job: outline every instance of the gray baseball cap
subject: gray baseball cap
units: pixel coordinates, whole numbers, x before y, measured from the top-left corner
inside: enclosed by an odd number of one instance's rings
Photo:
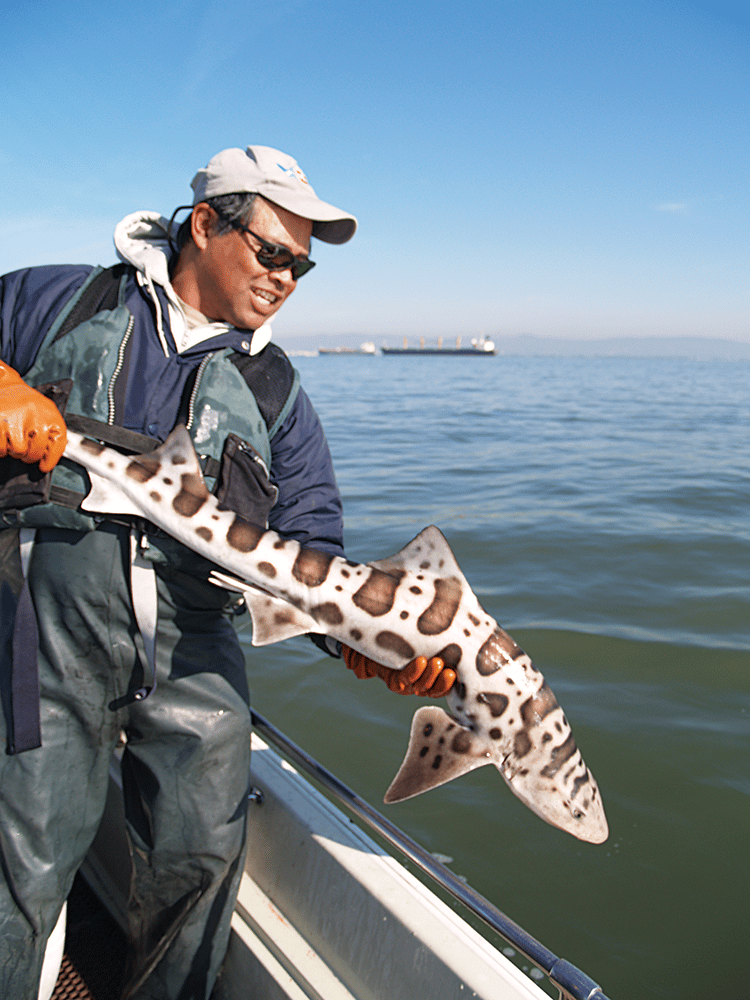
[[[248,146],[245,150],[234,148],[224,150],[214,156],[204,168],[198,171],[191,183],[194,193],[193,205],[219,195],[243,192],[259,194],[269,201],[297,215],[313,221],[312,235],[325,242],[339,244],[346,242],[353,236],[357,226],[356,218],[319,199],[295,160],[287,154],[267,146]]]

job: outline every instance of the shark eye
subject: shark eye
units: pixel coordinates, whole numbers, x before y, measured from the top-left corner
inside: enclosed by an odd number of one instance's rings
[[[581,810],[576,809],[572,811],[572,815],[574,819],[578,820],[583,818],[584,814]]]

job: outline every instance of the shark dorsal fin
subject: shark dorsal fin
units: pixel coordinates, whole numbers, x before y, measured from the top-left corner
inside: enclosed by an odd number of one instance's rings
[[[447,541],[441,531],[433,525],[426,528],[421,532],[399,552],[389,557],[368,563],[373,567],[387,573],[399,572],[405,570],[417,572],[421,569],[428,569],[442,576],[449,577],[465,582],[464,576]]]

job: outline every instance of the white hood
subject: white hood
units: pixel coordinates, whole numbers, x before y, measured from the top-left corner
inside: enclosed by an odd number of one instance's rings
[[[137,270],[137,278],[142,287],[146,287],[156,306],[158,332],[165,354],[169,353],[164,331],[160,304],[153,285],[159,284],[164,289],[169,303],[169,326],[179,354],[200,342],[233,329],[228,323],[214,322],[197,327],[188,325],[182,305],[169,281],[169,262],[173,254],[168,239],[169,221],[157,212],[141,211],[126,216],[116,227],[114,233],[114,243],[118,255],[123,262],[133,265]],[[266,322],[252,335],[249,354],[253,355],[259,353],[271,339],[271,322]],[[176,240],[179,224],[173,223],[172,238]]]

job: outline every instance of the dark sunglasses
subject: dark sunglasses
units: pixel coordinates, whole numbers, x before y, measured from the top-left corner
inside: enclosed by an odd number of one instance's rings
[[[262,245],[260,250],[253,251],[259,264],[270,271],[279,270],[290,270],[295,281],[308,272],[315,266],[315,262],[305,257],[295,255],[287,247],[267,241],[255,233],[239,221],[228,218],[225,214],[214,207],[216,214],[236,230],[249,234]]]

